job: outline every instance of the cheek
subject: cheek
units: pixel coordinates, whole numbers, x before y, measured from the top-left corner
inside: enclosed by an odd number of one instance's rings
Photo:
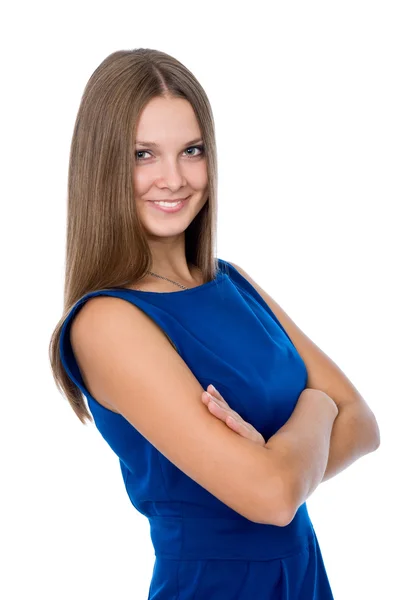
[[[205,188],[208,184],[208,180],[207,167],[205,163],[197,169],[193,169],[192,171],[188,173],[188,182],[194,190],[201,190]]]
[[[141,195],[145,193],[152,184],[154,179],[151,174],[149,170],[146,173],[146,169],[139,169],[134,172],[133,176],[134,188],[136,195]]]

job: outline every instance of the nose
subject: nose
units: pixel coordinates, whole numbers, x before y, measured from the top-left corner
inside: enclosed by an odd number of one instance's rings
[[[160,162],[160,172],[159,176],[157,180],[157,185],[160,187],[167,187],[172,190],[177,190],[186,185],[186,180],[183,171],[182,167],[173,159],[167,159]]]

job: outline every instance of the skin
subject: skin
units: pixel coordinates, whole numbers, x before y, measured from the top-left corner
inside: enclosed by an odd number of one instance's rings
[[[208,408],[211,413],[212,414],[226,424],[232,430],[242,436],[260,445],[265,445],[266,441],[260,433],[250,424],[242,419],[238,413],[232,410],[223,397],[213,385],[209,385],[206,391],[202,393],[201,397],[202,401]]]

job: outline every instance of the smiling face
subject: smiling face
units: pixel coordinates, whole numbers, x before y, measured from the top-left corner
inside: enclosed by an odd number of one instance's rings
[[[193,108],[187,100],[180,98],[168,98],[155,97],[145,106],[138,121],[135,148],[134,186],[137,211],[147,233],[150,238],[164,238],[178,236],[184,232],[205,204],[208,197],[208,184],[207,165],[200,129]],[[168,212],[154,202],[163,200],[167,202],[183,198],[187,199],[176,208],[169,204]]]

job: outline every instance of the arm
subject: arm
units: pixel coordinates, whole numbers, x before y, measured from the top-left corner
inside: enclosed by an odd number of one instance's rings
[[[380,444],[380,435],[375,418],[367,405],[355,402],[336,403],[338,414],[334,421],[329,440],[329,451],[324,472],[315,486],[309,492],[306,497],[312,493],[318,484],[329,479],[344,470],[361,457],[376,450]],[[294,443],[299,439],[298,446],[294,446],[294,452],[297,448],[302,452],[304,451],[302,445],[309,432],[301,429],[303,427],[310,429],[309,433],[317,434],[314,429],[318,426],[318,422],[304,422],[298,418],[293,419],[294,413],[279,432],[286,431],[288,425],[294,437]],[[329,397],[326,393],[320,390],[308,389],[324,396]],[[316,460],[317,455],[311,456],[310,460]],[[283,438],[279,436],[276,440],[280,443]],[[274,436],[265,444],[268,446]],[[318,437],[313,440],[318,444]],[[319,470],[319,465],[314,466]]]
[[[252,279],[250,275],[236,264],[230,263],[252,286],[273,312],[289,336],[304,362],[308,373],[306,387],[321,391],[328,395],[337,405],[339,412],[334,424],[331,438],[329,455],[327,467],[322,479],[324,481],[337,474],[362,456],[377,449],[380,444],[380,434],[378,424],[372,411],[362,396],[338,365],[317,346],[296,324],[276,301]]]
[[[339,412],[334,424],[331,435],[329,456],[327,466],[323,477],[322,482],[336,475],[361,457],[377,449],[380,443],[380,434],[378,430],[376,419],[372,417],[370,409],[365,410],[365,406],[350,402],[343,405],[338,406]]]
[[[380,437],[377,433],[377,424],[375,419],[371,418],[370,408],[363,412],[360,405],[348,403],[337,405],[338,414],[334,421],[329,444],[329,453],[323,477],[318,482],[324,481],[337,474],[363,455],[373,451],[379,446]],[[277,446],[276,450],[280,450],[282,440],[287,440],[281,434],[290,428],[294,435],[294,452],[299,448],[295,444],[295,428],[299,427],[296,437],[300,439],[299,432],[300,428],[306,426],[308,430],[306,434],[310,433],[309,428],[317,426],[314,422],[304,422],[295,416],[285,424],[285,429],[281,428],[278,435],[272,437],[267,444],[261,434],[250,424],[244,421],[238,413],[233,411],[218,391],[210,385],[207,389],[215,401],[210,403],[207,392],[202,394],[202,400],[208,407],[211,413],[222,421],[236,433],[256,443],[270,448],[272,439]],[[319,390],[309,389],[309,392],[314,392],[323,396],[334,402],[328,395]],[[316,449],[316,454],[310,459],[314,461],[316,455],[320,461],[323,457]],[[317,472],[321,472],[321,466],[315,464]],[[318,437],[314,436],[313,442],[318,445]],[[372,443],[375,439],[379,440],[374,444]],[[302,451],[302,438],[300,447]],[[306,388],[303,393],[305,396]],[[302,465],[297,468],[301,469]]]
[[[74,318],[71,328],[71,342],[76,359],[89,393],[101,404],[120,414],[161,453],[184,473],[232,509],[251,521],[281,526],[288,524],[290,482],[281,468],[280,457],[277,453],[236,434],[223,423],[213,417],[199,400],[203,388],[184,361],[172,346],[157,324],[136,306],[120,298],[98,296],[89,299]]]
[[[291,482],[290,488],[292,495],[290,502],[293,516],[298,508],[312,493],[320,483],[327,467],[333,424],[337,417],[338,410],[334,401],[323,392],[312,389],[306,389],[301,393],[296,406],[290,418],[268,441],[264,447],[272,450],[281,457],[281,466],[286,475]]]

